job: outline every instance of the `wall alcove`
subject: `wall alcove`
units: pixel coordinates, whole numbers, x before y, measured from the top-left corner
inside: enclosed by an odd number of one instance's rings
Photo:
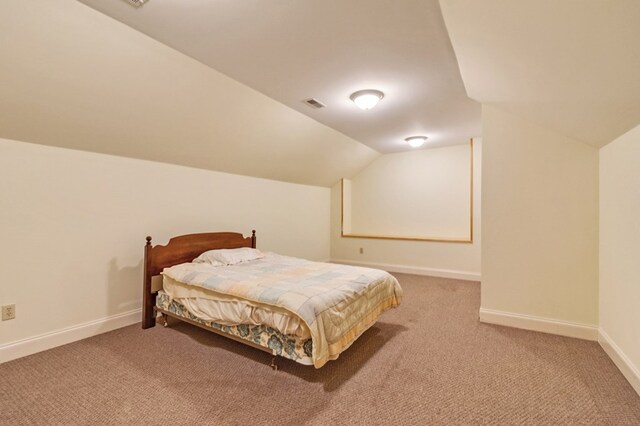
[[[363,170],[351,179],[341,179],[341,236],[347,238],[365,238],[469,243],[473,242],[473,138],[468,144],[443,147],[386,155]]]

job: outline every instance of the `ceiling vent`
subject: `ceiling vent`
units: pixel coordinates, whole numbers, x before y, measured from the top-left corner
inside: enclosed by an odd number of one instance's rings
[[[305,103],[313,108],[318,109],[324,108],[327,106],[326,105],[314,98],[312,98],[304,101]]]
[[[143,5],[147,0],[124,0],[128,3],[136,7],[139,7]]]

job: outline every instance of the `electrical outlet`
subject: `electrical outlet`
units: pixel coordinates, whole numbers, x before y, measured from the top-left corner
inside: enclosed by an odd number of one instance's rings
[[[16,308],[15,304],[10,304],[12,305],[6,305],[2,306],[2,321],[10,320],[15,319],[16,313]]]
[[[362,247],[359,249],[359,253],[362,254],[364,253],[364,251]]]

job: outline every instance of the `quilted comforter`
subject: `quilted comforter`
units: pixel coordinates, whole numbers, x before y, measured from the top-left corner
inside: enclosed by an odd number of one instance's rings
[[[397,280],[387,272],[375,269],[309,261],[296,258],[267,253],[263,258],[228,266],[214,266],[206,264],[185,263],[164,269],[163,274],[177,281],[227,295],[240,298],[263,305],[280,307],[299,317],[309,328],[313,342],[312,358],[315,367],[320,368],[329,360],[335,359],[375,322],[381,313],[400,304],[403,292]]]

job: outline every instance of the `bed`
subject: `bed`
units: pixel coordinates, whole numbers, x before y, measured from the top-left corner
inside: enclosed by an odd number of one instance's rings
[[[150,236],[146,240],[144,264],[143,303],[142,328],[155,327],[157,315],[162,314],[165,327],[169,316],[265,351],[273,355],[272,367],[277,368],[275,361],[278,356],[318,368],[335,359],[372,325],[383,312],[400,304],[403,292],[396,279],[385,271],[311,261],[270,253],[263,253],[256,249],[256,233],[252,230],[252,235],[246,238],[240,233],[224,232],[193,234],[174,237],[165,245],[152,245]],[[221,262],[208,258],[209,254],[231,256]],[[162,274],[162,288],[155,287],[152,278]]]

